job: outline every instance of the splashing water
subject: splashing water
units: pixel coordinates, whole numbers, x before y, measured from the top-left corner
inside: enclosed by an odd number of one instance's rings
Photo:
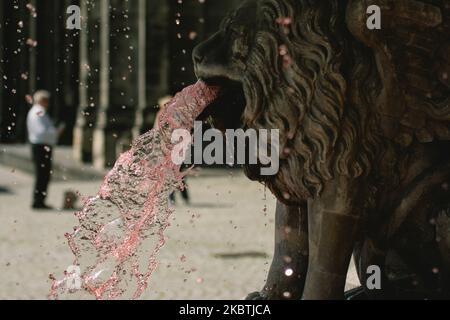
[[[133,144],[131,150],[122,155],[106,178],[97,196],[88,200],[82,211],[77,213],[79,224],[71,234],[66,234],[69,245],[76,258],[74,264],[80,268],[79,278],[81,291],[89,293],[97,299],[139,298],[147,287],[149,278],[157,266],[156,256],[165,242],[164,230],[169,226],[169,218],[172,212],[168,202],[169,195],[178,187],[182,187],[185,173],[180,173],[180,166],[173,163],[171,156],[172,149],[171,135],[174,130],[181,129],[191,130],[194,121],[206,107],[217,98],[220,90],[216,87],[211,87],[200,81],[198,83],[186,88],[167,104],[161,115],[157,127],[138,138]],[[62,294],[73,293],[69,284],[73,279],[73,274],[66,273],[62,280],[54,279],[49,297],[57,300]]]

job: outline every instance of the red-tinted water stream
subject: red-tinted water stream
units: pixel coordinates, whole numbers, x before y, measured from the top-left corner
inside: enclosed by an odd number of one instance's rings
[[[165,242],[164,232],[169,225],[169,218],[172,212],[168,202],[169,195],[178,187],[182,186],[184,173],[180,173],[180,166],[173,163],[171,155],[174,146],[171,142],[171,133],[177,129],[192,130],[194,121],[206,107],[218,97],[219,89],[200,82],[185,89],[174,98],[166,107],[159,118],[158,127],[139,137],[133,144],[131,150],[122,155],[106,178],[97,196],[86,201],[83,210],[77,213],[79,224],[72,233],[66,235],[70,247],[75,256],[74,265],[80,268],[79,281],[81,289],[71,287],[75,275],[67,272],[61,280],[54,279],[49,298],[57,299],[64,297],[71,292],[86,292],[98,299],[138,299],[147,287],[150,276],[157,266],[156,256]]]

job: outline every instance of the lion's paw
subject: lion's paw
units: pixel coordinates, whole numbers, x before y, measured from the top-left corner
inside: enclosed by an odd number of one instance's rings
[[[245,300],[250,301],[255,301],[268,300],[268,297],[262,292],[255,292],[248,295]]]

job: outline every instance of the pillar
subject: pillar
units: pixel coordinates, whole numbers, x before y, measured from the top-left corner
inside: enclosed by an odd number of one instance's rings
[[[100,2],[95,1],[81,0],[80,4],[82,23],[79,39],[79,84],[78,88],[79,96],[79,103],[73,135],[73,144],[74,158],[80,162],[89,163],[93,162],[93,135],[99,101],[100,91],[99,83],[100,79],[99,75],[100,71],[99,45],[101,20],[100,22]]]
[[[100,3],[100,17],[101,21],[100,32],[100,100],[93,137],[93,145],[94,167],[101,168],[113,166],[118,156],[130,148],[132,141],[132,131],[135,126],[135,121],[139,108],[145,108],[145,95],[142,91],[145,87],[145,54],[144,49],[140,50],[145,34],[143,29],[139,30],[139,25],[143,26],[146,21],[139,21],[146,18],[138,11],[146,4],[142,1],[128,2],[117,0],[105,0]]]
[[[106,154],[108,147],[106,144],[110,142],[106,140],[105,132],[107,125],[107,113],[109,105],[109,88],[110,64],[109,59],[110,55],[109,46],[109,37],[110,27],[109,12],[110,0],[104,0],[99,3],[100,17],[100,33],[99,46],[100,68],[100,73],[99,82],[100,86],[98,111],[95,126],[93,133],[93,156],[94,166],[100,169],[106,167],[108,160],[108,155]]]
[[[137,72],[138,82],[138,102],[135,115],[135,120],[132,132],[133,139],[137,138],[142,132],[142,129],[144,125],[144,112],[147,106],[147,95],[146,91],[147,87],[147,80],[146,76],[147,64],[147,34],[146,29],[147,0],[139,0],[138,7],[138,68]]]

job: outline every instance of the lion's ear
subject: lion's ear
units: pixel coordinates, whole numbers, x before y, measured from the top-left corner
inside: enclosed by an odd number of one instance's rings
[[[450,140],[450,121],[449,84],[448,77],[450,65],[445,57],[450,56],[450,47],[448,39],[450,32],[450,24],[443,22],[450,20],[450,0],[442,0],[440,5],[433,5],[427,2],[419,0],[398,0],[394,1],[380,0],[349,0],[346,15],[346,23],[349,31],[356,39],[373,50],[383,88],[381,98],[375,107],[382,121],[384,134],[402,145],[407,146],[416,140],[420,142],[430,142],[434,140]],[[367,23],[370,15],[367,8],[374,5],[380,9],[381,29],[370,30]]]

